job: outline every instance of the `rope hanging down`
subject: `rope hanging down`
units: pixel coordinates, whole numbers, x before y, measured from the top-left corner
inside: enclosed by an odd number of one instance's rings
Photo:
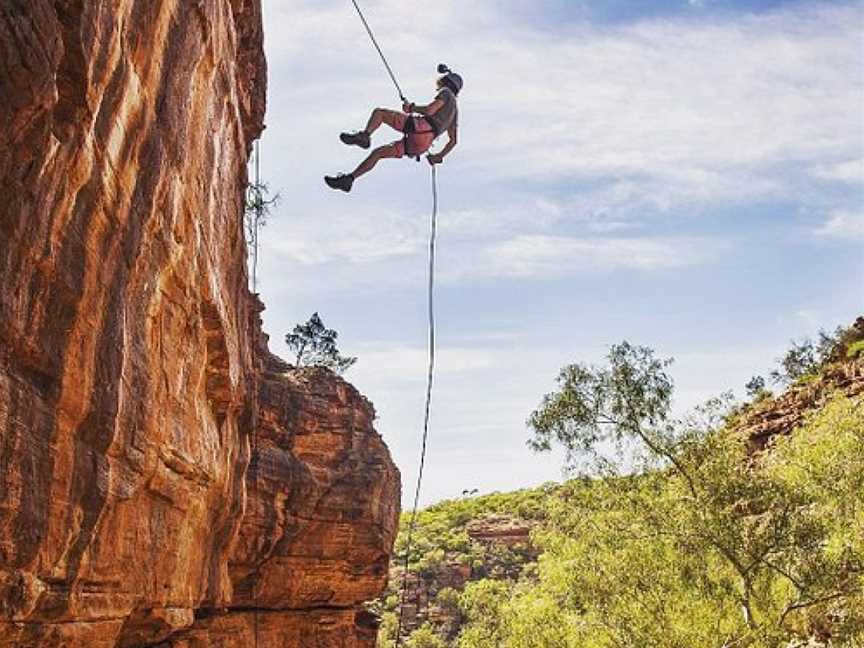
[[[379,45],[369,25],[356,0],[351,0],[364,26],[386,69],[397,90],[399,96],[403,103],[407,101],[389,63],[388,62]]]
[[[418,510],[420,492],[426,455],[431,405],[431,397],[434,371],[435,351],[434,288],[435,252],[435,246],[437,222],[438,200],[436,168],[433,164],[431,172],[433,205],[431,219],[429,246],[428,287],[428,326],[429,356],[423,430],[419,468],[415,490],[403,564],[400,605],[396,639],[397,648],[402,645],[402,631],[407,589],[407,578],[409,571],[409,563]]]
[[[258,393],[253,396],[252,415],[253,435],[249,469],[253,470],[252,496],[253,506],[257,506],[259,491],[259,465],[260,461],[258,439],[259,412]],[[252,589],[254,648],[259,648],[259,618],[258,589],[260,577],[260,563],[256,558],[254,565]],[[256,203],[256,218],[254,240],[255,244],[253,274],[253,291],[257,288],[258,227],[263,214],[263,206],[262,199],[259,192]],[[260,140],[255,140],[255,181],[258,192],[261,186],[260,167]],[[253,342],[252,347],[253,366],[257,369],[257,348]]]
[[[431,171],[432,191],[433,202],[430,231],[428,277],[428,333],[429,355],[423,429],[420,460],[403,563],[403,571],[401,587],[400,606],[396,639],[396,648],[401,647],[410,558],[417,518],[420,491],[425,463],[428,437],[435,355],[434,282],[435,256],[435,245],[437,222],[438,200],[436,168],[433,164]],[[351,0],[400,97],[403,102],[407,101],[398,82],[365,17],[356,0]]]

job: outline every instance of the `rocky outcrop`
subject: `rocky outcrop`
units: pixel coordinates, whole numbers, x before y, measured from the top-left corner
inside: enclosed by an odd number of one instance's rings
[[[835,347],[833,356],[812,380],[800,380],[775,397],[761,400],[748,407],[737,426],[750,441],[751,447],[756,451],[764,449],[773,437],[790,433],[803,423],[807,415],[823,406],[830,397],[840,394],[851,397],[864,393],[864,356],[848,357],[849,345],[864,339],[864,317],[860,317],[846,330],[846,340]]]
[[[465,526],[467,534],[471,540],[485,544],[499,544],[511,547],[519,545],[530,546],[530,533],[537,525],[533,522],[509,515],[501,514],[492,514],[468,522]]]
[[[358,606],[383,588],[398,512],[398,474],[372,425],[373,410],[350,386],[327,372],[294,372],[267,353],[260,331],[259,306],[247,289],[242,218],[247,156],[263,127],[265,77],[259,0],[71,0],[8,2],[0,11],[0,261],[0,523],[0,647],[250,646],[257,628],[259,646],[372,646],[373,622]]]
[[[397,594],[395,587],[404,585],[406,593],[403,608],[403,625],[405,638],[426,623],[431,623],[442,636],[454,641],[464,620],[454,598],[470,583],[487,578],[499,580],[516,581],[527,566],[535,564],[541,554],[531,541],[530,534],[540,523],[536,520],[527,520],[510,514],[490,513],[465,521],[464,526],[468,548],[467,552],[445,552],[436,560],[429,561],[404,575],[403,565],[394,564],[391,569],[391,594]]]

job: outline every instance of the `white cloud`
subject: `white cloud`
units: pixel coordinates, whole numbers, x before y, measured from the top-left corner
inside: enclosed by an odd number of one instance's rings
[[[864,184],[864,158],[857,158],[838,163],[820,166],[815,169],[814,174],[817,178],[833,181],[852,183]]]
[[[471,258],[464,258],[462,263],[451,262],[444,267],[448,277],[452,279],[467,275],[476,276],[549,278],[568,275],[577,272],[606,272],[619,269],[646,270],[683,267],[701,261],[709,252],[708,245],[703,241],[693,239],[631,238],[583,238],[542,235],[519,235],[490,245]]]
[[[822,236],[846,238],[864,238],[864,211],[851,211],[839,210],[832,213],[826,222],[816,230],[817,234]]]
[[[391,376],[401,375],[406,380],[412,375],[418,380],[425,380],[425,368],[428,361],[428,350],[415,347],[367,344],[357,349],[357,355],[362,357],[364,364],[374,368],[376,374]],[[444,346],[436,350],[436,374],[441,375],[448,375],[488,369],[496,365],[496,355],[493,350],[488,350],[465,347]]]
[[[510,182],[514,192],[530,192],[526,185],[540,180],[571,185],[598,182],[602,187],[573,190],[575,209],[567,211],[558,222],[591,213],[594,231],[603,231],[603,222],[626,224],[631,213],[688,209],[696,215],[704,206],[783,198],[800,189],[802,177],[853,179],[860,166],[861,139],[848,136],[861,130],[862,83],[859,38],[860,10],[847,6],[801,6],[762,14],[710,15],[699,21],[684,17],[650,20],[610,28],[577,22],[552,31],[535,30],[519,22],[506,4],[491,13],[487,5],[446,0],[428,6],[385,0],[367,3],[366,12],[408,96],[422,101],[431,90],[435,62],[445,60],[465,75],[460,146],[442,170],[442,176],[474,177],[484,188],[447,198],[476,230],[498,227],[500,221],[487,204]],[[320,175],[353,164],[361,152],[344,149],[334,137],[339,129],[359,127],[374,104],[395,105],[394,91],[353,9],[341,3],[311,4],[297,1],[267,3],[268,51],[272,73],[270,114],[269,146],[298,155],[289,184],[320,189]],[[395,186],[397,174],[388,160],[357,194],[371,187],[404,197],[409,186]],[[853,160],[833,169],[825,160]],[[302,114],[302,129],[280,126],[297,123]],[[388,132],[379,141],[396,137]]]
[[[784,286],[759,282],[739,288],[743,298],[764,297],[764,309],[724,306],[736,322],[706,315],[678,320],[688,306],[660,294],[648,309],[629,298],[624,305],[591,298],[575,309],[571,282],[525,285],[511,279],[544,279],[588,273],[592,288],[609,296],[627,289],[636,273],[684,268],[675,278],[690,277],[689,268],[717,257],[723,243],[715,240],[720,214],[770,201],[793,205],[782,214],[827,214],[821,234],[834,234],[861,220],[850,212],[831,212],[853,201],[838,194],[861,180],[862,84],[860,49],[861,9],[850,5],[790,3],[787,8],[768,12],[696,11],[613,26],[578,21],[539,26],[542,3],[368,0],[362,4],[409,98],[423,102],[431,92],[435,64],[443,60],[465,75],[459,147],[440,170],[439,257],[439,369],[433,397],[433,437],[424,499],[458,494],[463,486],[515,488],[540,477],[555,478],[560,459],[526,458],[524,420],[566,361],[601,359],[605,344],[633,334],[644,344],[661,337],[681,362],[674,367],[680,406],[687,406],[770,368],[775,352],[740,349],[768,336],[749,326],[772,316]],[[395,92],[350,3],[333,0],[265,0],[271,96],[263,145],[267,181],[287,198],[265,232],[262,277],[271,330],[284,331],[314,309],[333,314],[333,324],[344,328],[345,351],[361,357],[347,377],[376,401],[380,428],[403,469],[404,484],[413,483],[425,379],[425,251],[429,213],[428,166],[387,160],[348,195],[326,191],[320,176],[352,167],[364,153],[338,143],[339,130],[360,127],[374,105],[396,106]],[[751,230],[748,212],[722,234],[741,241],[776,217],[766,211]],[[503,278],[478,291],[469,278]],[[708,338],[713,356],[693,355]],[[710,231],[700,230],[699,219],[711,211]],[[381,131],[375,144],[397,138],[396,133]],[[781,329],[771,321],[769,341]],[[693,282],[707,275],[694,269]]]
[[[422,218],[415,218],[385,209],[354,209],[350,211],[344,210],[330,214],[317,214],[315,219],[307,219],[291,222],[291,237],[267,236],[264,242],[267,251],[279,255],[281,263],[296,264],[301,266],[320,265],[335,262],[364,264],[414,254],[424,245],[425,225]]]

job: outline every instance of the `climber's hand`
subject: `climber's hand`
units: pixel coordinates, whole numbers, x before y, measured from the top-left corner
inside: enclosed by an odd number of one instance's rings
[[[443,160],[443,156],[439,154],[430,154],[426,156],[430,165],[442,164]]]
[[[414,111],[414,104],[413,102],[403,101],[403,103],[402,108],[404,113],[409,114],[413,113]]]

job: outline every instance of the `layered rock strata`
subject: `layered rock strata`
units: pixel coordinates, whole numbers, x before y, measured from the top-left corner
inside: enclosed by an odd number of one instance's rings
[[[383,588],[398,512],[398,474],[372,424],[373,410],[351,387],[327,372],[293,372],[262,348],[258,306],[247,290],[242,217],[248,153],[263,127],[265,73],[259,0],[27,0],[12,0],[0,9],[0,336],[0,647],[251,646],[280,646],[372,646],[375,624],[359,607]]]

